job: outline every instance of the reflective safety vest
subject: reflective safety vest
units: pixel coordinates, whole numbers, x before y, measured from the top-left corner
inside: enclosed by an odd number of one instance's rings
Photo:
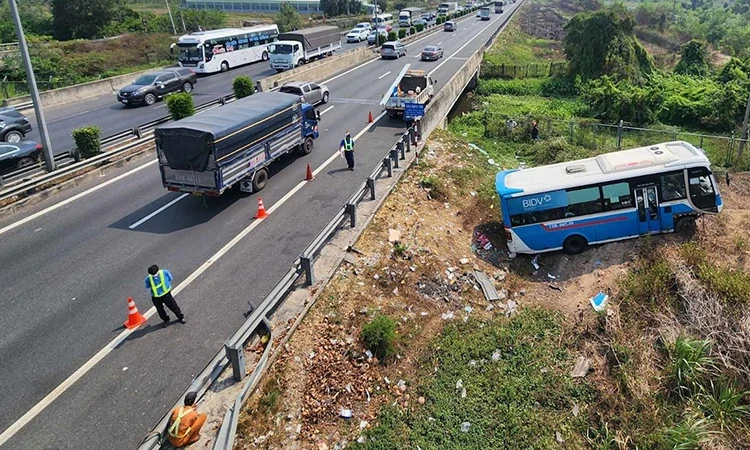
[[[154,297],[160,297],[165,295],[172,289],[168,289],[166,285],[166,281],[162,270],[159,270],[156,276],[149,275],[149,279],[151,287],[152,295]],[[158,283],[154,281],[157,279]]]
[[[354,144],[353,140],[349,139],[347,140],[345,137],[344,142],[344,147],[345,151],[349,151],[353,150],[354,146]]]
[[[187,436],[191,430],[191,427],[187,427],[184,433],[180,436],[179,432],[181,419],[194,411],[192,407],[180,407],[177,416],[168,431],[170,436],[176,439],[181,439]]]

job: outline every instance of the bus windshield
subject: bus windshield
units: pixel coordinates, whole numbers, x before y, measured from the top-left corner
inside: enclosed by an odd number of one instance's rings
[[[179,50],[178,61],[182,63],[195,62],[203,62],[204,59],[203,56],[202,48],[195,45],[179,45]]]
[[[293,53],[293,49],[292,45],[288,44],[273,44],[268,47],[270,52],[273,54],[282,55],[287,55]]]

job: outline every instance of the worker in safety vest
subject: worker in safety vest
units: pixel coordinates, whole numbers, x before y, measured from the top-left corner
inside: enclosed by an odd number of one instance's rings
[[[354,159],[355,143],[354,139],[351,136],[349,131],[347,129],[346,133],[345,138],[341,140],[340,148],[343,153],[347,163],[349,170],[353,171],[355,163]]]
[[[184,401],[184,406],[176,408],[172,411],[168,427],[168,438],[171,444],[176,447],[183,447],[194,443],[198,441],[200,437],[200,431],[207,418],[206,414],[199,414],[194,406],[197,396],[197,392],[190,392],[186,394]]]
[[[171,293],[171,288],[172,274],[167,270],[160,270],[157,265],[153,265],[148,268],[149,275],[144,280],[146,289],[150,291],[153,303],[163,323],[164,329],[168,326],[170,319],[164,308],[165,305],[176,315],[179,322],[185,324],[186,322],[182,313]]]

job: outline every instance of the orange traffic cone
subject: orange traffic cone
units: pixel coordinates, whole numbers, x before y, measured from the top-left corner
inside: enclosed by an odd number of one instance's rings
[[[139,313],[137,308],[132,298],[128,296],[128,321],[124,322],[124,326],[128,329],[133,329],[138,327],[147,321],[145,317]]]
[[[258,219],[262,219],[267,218],[269,214],[266,211],[262,200],[259,196],[258,201],[258,210],[257,214],[255,218]]]
[[[314,179],[310,164],[307,164],[306,174],[305,181],[311,181]]]
[[[369,111],[368,116],[368,123],[372,123],[373,121],[373,116],[371,111]]]

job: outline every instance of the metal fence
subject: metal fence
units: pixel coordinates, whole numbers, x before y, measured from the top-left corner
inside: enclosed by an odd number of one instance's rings
[[[680,140],[689,142],[705,151],[712,163],[719,166],[745,170],[750,169],[750,145],[746,146],[742,155],[738,156],[740,147],[745,141],[732,133],[728,136],[703,134],[682,131],[673,127],[649,128],[630,126],[622,121],[617,124],[608,124],[578,119],[564,120],[542,117],[533,117],[513,118],[499,114],[484,114],[484,132],[486,138],[502,138],[517,142],[531,142],[532,121],[537,121],[539,132],[539,141],[546,142],[563,139],[566,143],[599,153],[603,153],[649,145],[661,142]]]
[[[561,62],[555,62],[540,64],[514,65],[504,64],[497,65],[485,61],[480,72],[481,78],[503,78],[507,79],[522,78],[543,78],[566,75],[567,70],[567,63]]]

